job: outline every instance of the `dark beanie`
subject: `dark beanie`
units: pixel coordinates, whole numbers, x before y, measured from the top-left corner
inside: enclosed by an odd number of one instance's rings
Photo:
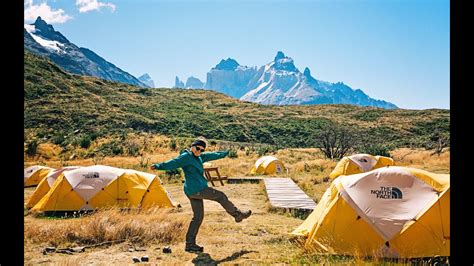
[[[195,140],[191,145],[192,146],[201,146],[205,148],[206,148],[206,144],[203,140],[197,139],[199,140]]]

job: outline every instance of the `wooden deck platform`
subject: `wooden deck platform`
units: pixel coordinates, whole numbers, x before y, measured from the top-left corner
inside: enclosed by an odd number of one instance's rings
[[[302,209],[311,210],[316,207],[316,203],[310,198],[289,178],[264,178],[264,181],[266,189],[270,202],[273,207],[289,209]]]

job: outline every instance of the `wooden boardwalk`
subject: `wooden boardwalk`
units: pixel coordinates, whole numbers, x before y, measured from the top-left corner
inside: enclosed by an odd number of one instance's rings
[[[266,189],[270,202],[273,207],[281,208],[296,209],[302,209],[311,210],[316,207],[316,203],[310,198],[289,178],[264,178],[264,181]]]

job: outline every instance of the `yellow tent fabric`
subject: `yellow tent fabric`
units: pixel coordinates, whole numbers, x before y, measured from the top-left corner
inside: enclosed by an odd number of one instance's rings
[[[316,253],[325,253],[349,255],[403,258],[408,258],[442,256],[450,256],[450,187],[449,174],[436,174],[418,169],[394,166],[389,166],[358,174],[338,176],[323,195],[317,206],[304,222],[290,234],[305,237],[305,248]]]
[[[51,172],[55,170],[56,169],[39,165],[35,165],[24,169],[24,187],[27,187],[36,186]]]
[[[282,162],[277,158],[273,156],[263,156],[256,161],[250,172],[252,174],[264,174],[264,175],[268,174],[281,173],[283,172],[285,168]]]
[[[393,166],[394,162],[392,158],[383,156],[375,156],[368,154],[357,154],[349,156],[343,157],[338,163],[334,169],[329,175],[332,180],[341,175],[348,175],[361,173],[369,171],[375,169],[387,166]]]
[[[161,180],[155,175],[130,169],[123,169],[100,165],[81,168],[61,173],[51,188],[37,204],[33,206],[32,211],[67,211],[90,210],[106,207],[117,206],[123,208],[175,207],[175,205],[167,191],[163,188]]]
[[[59,176],[59,175],[65,171],[68,171],[80,168],[80,166],[66,166],[68,167],[63,167],[53,171],[48,174],[38,185],[26,204],[26,206],[29,210],[31,208],[42,199],[44,195],[46,195],[53,185]]]

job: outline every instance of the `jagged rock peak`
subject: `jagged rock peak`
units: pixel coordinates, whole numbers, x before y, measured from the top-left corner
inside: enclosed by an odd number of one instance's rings
[[[280,59],[282,59],[286,57],[284,53],[280,51],[278,51],[276,56],[275,57],[274,61],[276,62],[277,61]]]
[[[52,25],[47,24],[47,22],[43,20],[39,15],[34,23],[36,29],[42,31],[46,30],[47,31],[54,31],[54,29]]]
[[[195,77],[192,76],[188,78],[185,85],[186,88],[202,88],[204,87],[204,83],[202,81]]]
[[[151,88],[154,88],[155,86],[154,82],[151,77],[150,77],[148,73],[146,73],[144,74],[138,78],[138,80],[146,85]]]
[[[147,79],[151,79],[151,78],[148,73],[146,73],[141,76],[138,78]]]
[[[304,70],[304,74],[303,72],[304,76],[309,77],[311,77],[311,75],[310,71],[308,67],[307,66]]]
[[[184,82],[181,81],[178,76],[176,76],[175,81],[175,87],[180,88],[184,88],[185,86]]]
[[[298,69],[295,67],[293,59],[290,57],[285,56],[283,52],[279,51],[278,51],[276,56],[275,57],[273,68],[277,70],[283,70],[293,72],[298,72]]]
[[[215,69],[224,70],[235,70],[239,65],[239,63],[235,60],[231,58],[225,59],[227,60],[222,59],[219,64],[216,65]]]
[[[307,66],[304,70],[303,74],[306,79],[310,82],[318,83],[318,81],[313,77],[311,75],[310,71],[308,67]]]

